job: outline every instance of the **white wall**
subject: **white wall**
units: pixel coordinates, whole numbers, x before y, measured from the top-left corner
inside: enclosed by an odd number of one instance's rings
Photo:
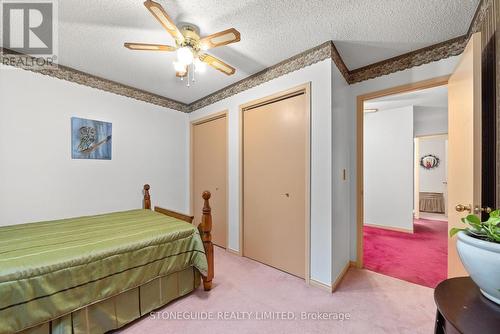
[[[414,106],[414,132],[415,136],[424,136],[440,134],[448,134],[448,108],[427,107],[419,106]]]
[[[20,70],[2,70],[0,77],[0,214],[0,225],[128,209],[138,207],[141,201],[140,186],[147,181],[152,185],[153,202],[178,210],[188,211],[189,196],[188,163],[188,116],[184,114],[94,89]],[[356,260],[356,96],[370,92],[450,74],[459,58],[454,57],[348,86],[329,59],[280,77],[196,111],[189,116],[191,120],[228,108],[229,140],[229,248],[239,250],[239,113],[239,105],[308,82],[312,82],[311,203],[311,278],[329,285],[344,262],[344,252],[350,246],[350,259]],[[70,135],[69,120],[71,115],[113,122],[113,161],[76,161],[70,159]],[[340,179],[343,167],[347,169],[347,184]],[[19,100],[20,90],[26,98]],[[350,237],[346,237],[348,224]]]
[[[359,83],[350,86],[350,106],[347,107],[347,118],[346,123],[335,125],[334,132],[343,127],[345,127],[346,132],[349,136],[349,144],[348,149],[350,153],[349,162],[350,199],[349,204],[350,210],[351,246],[350,256],[353,261],[357,259],[356,246],[357,234],[356,229],[357,225],[356,200],[357,193],[356,192],[356,100],[357,96],[389,88],[451,74],[458,62],[459,56],[456,56],[416,67]]]
[[[351,98],[350,87],[336,66],[332,62],[332,72],[333,92],[332,96],[333,120],[333,132],[332,136],[333,140],[332,148],[333,152],[333,165],[332,172],[333,190],[332,237],[332,276],[334,280],[339,276],[350,259],[350,247],[351,243],[350,228],[350,221],[349,202],[350,198],[349,177],[349,158],[351,153],[349,150],[349,141],[350,137],[349,128],[345,126],[349,119],[349,115],[352,111],[350,107]],[[344,177],[344,169],[345,171],[345,180]]]
[[[6,225],[139,208],[142,204],[142,187],[144,183],[150,183],[153,204],[157,204],[177,210],[188,211],[188,178],[187,115],[139,101],[23,70],[8,68],[0,71],[0,225]],[[113,123],[112,160],[71,160],[70,120],[72,116],[101,120]]]
[[[278,78],[196,111],[191,116],[191,121],[228,108],[229,112],[228,120],[229,128],[229,214],[228,218],[229,240],[229,248],[239,251],[239,136],[238,132],[239,118],[239,105],[311,81],[312,85],[312,133],[311,204],[311,278],[327,284],[334,280],[345,263],[345,250],[350,247],[349,258],[356,261],[356,97],[367,93],[450,74],[458,61],[458,56],[446,59],[348,86],[334,65],[330,62],[324,61]],[[343,167],[347,170],[347,184],[341,180]],[[326,112],[331,107],[331,116]],[[331,73],[330,79],[325,73]]]
[[[413,197],[414,173],[413,105],[400,108],[380,111],[375,113],[367,113],[364,117],[364,204],[365,224],[369,224],[401,229],[413,231]]]
[[[240,187],[239,136],[239,125],[240,119],[239,106],[246,103],[311,81],[311,229],[311,259],[310,264],[311,278],[319,282],[330,285],[332,281],[332,189],[332,80],[331,76],[332,66],[332,61],[328,59],[315,64],[285,75],[220,101],[196,111],[191,114],[191,120],[195,120],[213,113],[228,109],[228,129],[229,143],[228,156],[229,160],[228,173],[229,182],[228,187],[229,206],[228,223],[228,247],[236,251],[240,249],[239,238],[240,201],[239,196]]]
[[[419,182],[420,192],[432,192],[445,193],[447,187],[442,183],[447,180],[446,171],[447,166],[446,155],[446,144],[447,138],[444,136],[437,137],[421,138],[419,142],[419,158],[425,155],[430,154],[437,156],[440,160],[438,167],[428,170],[420,166],[419,167]]]

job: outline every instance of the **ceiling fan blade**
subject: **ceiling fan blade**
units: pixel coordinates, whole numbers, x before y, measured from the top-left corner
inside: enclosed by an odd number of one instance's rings
[[[207,54],[201,54],[199,57],[200,60],[206,63],[216,69],[228,75],[232,75],[237,71],[233,67],[229,65],[217,58]]]
[[[155,51],[165,51],[169,52],[177,50],[175,49],[177,48],[172,46],[166,45],[150,44],[144,43],[124,43],[124,47],[133,50]]]
[[[184,37],[177,27],[174,22],[169,16],[160,4],[150,0],[146,0],[144,3],[145,6],[152,14],[162,25],[176,41],[180,44],[184,41]]]
[[[200,45],[202,50],[206,50],[217,47],[229,44],[240,41],[240,34],[235,28],[231,28],[205,37],[200,40]]]

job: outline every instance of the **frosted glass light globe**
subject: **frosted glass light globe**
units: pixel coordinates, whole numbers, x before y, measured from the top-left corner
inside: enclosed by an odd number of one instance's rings
[[[186,72],[186,65],[184,65],[184,64],[180,62],[174,61],[173,63],[175,71],[181,73]]]
[[[196,72],[201,73],[205,73],[206,71],[206,63],[198,59],[195,59],[195,68]]]
[[[192,64],[194,57],[194,56],[190,48],[186,47],[182,47],[177,50],[177,60],[183,64],[188,65]]]

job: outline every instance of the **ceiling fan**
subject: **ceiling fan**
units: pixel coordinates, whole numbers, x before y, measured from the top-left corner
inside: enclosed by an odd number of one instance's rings
[[[232,66],[213,56],[205,53],[206,50],[240,41],[240,34],[236,29],[232,28],[201,38],[199,35],[199,30],[196,26],[187,24],[178,28],[160,4],[150,0],[144,2],[145,6],[175,40],[176,46],[154,44],[138,43],[124,43],[125,47],[132,50],[177,52],[177,59],[174,63],[174,67],[176,71],[176,76],[182,79],[187,77],[187,87],[189,84],[190,80],[194,82],[194,73],[203,71],[205,64],[206,64],[228,75],[232,75],[237,71]],[[189,77],[191,72],[191,79]]]

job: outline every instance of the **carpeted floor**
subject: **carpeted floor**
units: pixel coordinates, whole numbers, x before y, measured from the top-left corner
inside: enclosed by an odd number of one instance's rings
[[[215,277],[213,290],[207,293],[199,289],[193,293],[160,309],[154,320],[151,316],[146,316],[119,331],[125,334],[159,334],[178,333],[186,334],[235,333],[239,334],[252,333],[372,333],[432,333],[434,326],[435,307],[433,300],[433,290],[428,288],[365,270],[350,269],[337,291],[332,293],[316,288],[306,286],[303,280],[254,261],[231,254],[216,247],[215,258]],[[290,312],[296,320],[262,320],[263,316],[258,312]],[[183,314],[188,318],[208,315],[202,312],[209,312],[216,319],[210,320],[172,320],[171,315],[177,312],[190,312]],[[240,314],[241,319],[217,320],[219,312],[254,312],[251,316]],[[330,320],[301,320],[302,312],[306,312],[310,318],[318,314],[313,312],[325,312],[329,314]],[[339,318],[340,314],[349,315],[349,320],[334,320]]]
[[[437,284],[447,278],[447,222],[421,219],[414,221],[414,234],[392,231],[368,226],[364,226],[364,268],[386,275],[429,287],[435,288]]]

